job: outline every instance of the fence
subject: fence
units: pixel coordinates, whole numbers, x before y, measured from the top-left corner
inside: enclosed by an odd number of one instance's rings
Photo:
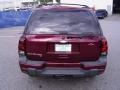
[[[17,26],[24,26],[28,18],[31,13],[31,11],[29,10],[25,10],[27,11],[4,11],[0,12],[0,28],[3,28]]]

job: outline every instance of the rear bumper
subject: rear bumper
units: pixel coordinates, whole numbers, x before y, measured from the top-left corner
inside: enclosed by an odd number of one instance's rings
[[[107,61],[106,62],[107,58],[106,56],[102,56],[98,59],[100,60],[94,61],[86,62],[74,63],[70,64],[72,65],[68,65],[71,63],[64,63],[64,66],[67,66],[65,67],[59,66],[59,63],[51,63],[42,61],[31,61],[27,59],[23,56],[21,57],[20,55],[19,62],[22,73],[23,72],[33,76],[51,76],[56,75],[61,76],[66,75],[81,76],[89,76],[102,74],[105,70],[106,65]],[[58,67],[56,67],[57,65],[58,64]],[[74,66],[74,67],[72,66],[73,64]]]
[[[33,76],[55,76],[53,75],[58,76],[63,76],[67,75],[70,76],[68,75],[77,76],[83,76],[81,77],[88,76],[92,76],[101,74],[104,70],[105,69],[97,69],[87,70],[83,70],[79,68],[47,68],[43,70],[39,70],[31,68],[29,68],[26,73]]]

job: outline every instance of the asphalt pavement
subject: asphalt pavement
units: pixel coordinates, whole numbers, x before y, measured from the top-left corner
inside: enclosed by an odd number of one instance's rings
[[[108,61],[106,70],[104,74],[97,76],[93,78],[73,78],[57,79],[50,77],[30,77],[27,75],[21,72],[19,66],[18,61],[18,57],[17,50],[19,37],[20,37],[24,27],[14,27],[10,28],[0,29],[0,90],[120,90],[120,15],[114,15],[102,20],[100,20],[100,23],[102,27],[104,34],[106,37],[108,41],[109,48]]]

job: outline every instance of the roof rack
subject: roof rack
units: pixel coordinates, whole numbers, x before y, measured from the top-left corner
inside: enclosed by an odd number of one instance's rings
[[[51,5],[57,5],[55,6],[62,5],[74,5],[81,6],[83,8],[91,8],[89,6],[80,4],[75,4],[63,3],[54,3],[50,4],[38,5],[37,8],[44,6]]]
[[[89,6],[80,4],[74,4],[64,3],[60,3],[60,5],[74,5],[81,6],[87,8],[89,8]]]

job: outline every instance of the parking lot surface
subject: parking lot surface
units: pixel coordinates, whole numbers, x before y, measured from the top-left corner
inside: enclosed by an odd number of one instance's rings
[[[18,59],[17,49],[19,37],[20,37],[24,27],[16,27],[10,28],[0,29],[0,90],[120,90],[120,15],[114,15],[102,20],[100,20],[101,25],[104,33],[108,41],[109,48],[108,61],[106,70],[104,74],[97,76],[93,78],[73,78],[61,79],[57,79],[50,77],[30,77],[27,75],[21,72],[19,68]]]

